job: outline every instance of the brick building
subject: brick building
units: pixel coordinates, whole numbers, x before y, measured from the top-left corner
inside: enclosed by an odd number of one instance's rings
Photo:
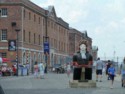
[[[98,50],[98,47],[96,46],[92,46],[92,50],[93,60],[96,61],[98,56],[98,52],[97,54]]]
[[[20,64],[24,64],[29,63],[31,72],[35,61],[42,62],[40,61],[45,62],[45,57],[43,44],[44,42],[44,38],[46,38],[46,36],[49,40],[50,54],[49,52],[48,59],[48,66],[50,67],[54,65],[56,63],[65,63],[68,57],[69,44],[68,39],[69,24],[64,21],[60,18],[56,16],[56,14],[55,10],[53,6],[49,6],[48,9],[44,9],[36,5],[30,1],[28,0],[0,0],[0,52],[3,58],[4,57],[9,58],[12,60],[16,60],[17,53],[17,49],[13,50],[8,49],[9,44],[12,40],[14,42],[17,47],[18,44],[18,50],[19,62]],[[17,34],[16,29],[19,29],[18,35],[19,37],[17,42]],[[8,62],[9,65],[13,64],[11,63],[13,62]]]
[[[79,43],[82,39],[83,40],[87,41],[87,44],[88,48],[87,46],[88,51],[92,54],[92,40],[89,36],[88,38],[87,31],[82,32],[75,29],[74,28],[70,28],[69,33],[69,46],[70,44],[69,49],[69,53],[71,57],[75,52],[77,52],[79,47]]]

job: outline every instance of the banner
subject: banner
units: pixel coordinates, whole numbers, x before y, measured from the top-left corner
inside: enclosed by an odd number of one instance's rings
[[[8,50],[11,51],[16,51],[16,40],[9,40],[8,43]]]

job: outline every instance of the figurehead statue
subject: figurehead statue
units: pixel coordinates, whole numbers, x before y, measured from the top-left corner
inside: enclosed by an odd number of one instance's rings
[[[73,80],[77,80],[81,81],[88,80],[92,80],[92,60],[93,62],[92,55],[88,52],[87,47],[87,41],[82,41],[84,40],[80,41],[79,46],[79,51],[74,54],[73,59],[74,71],[73,76]]]

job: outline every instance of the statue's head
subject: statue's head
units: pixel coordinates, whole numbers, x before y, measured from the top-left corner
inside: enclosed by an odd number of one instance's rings
[[[81,52],[82,51],[86,51],[86,45],[85,44],[81,44],[80,47]]]
[[[83,51],[87,51],[87,41],[81,41],[79,44],[79,50]]]

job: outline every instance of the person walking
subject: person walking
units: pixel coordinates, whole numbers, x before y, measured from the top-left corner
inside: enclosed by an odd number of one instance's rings
[[[42,79],[44,79],[44,72],[45,68],[43,63],[41,62],[39,65],[40,77]]]
[[[12,66],[13,76],[16,76],[17,74],[16,70],[17,72],[17,70],[15,66],[13,64]]]
[[[30,68],[30,64],[28,62],[26,65],[27,71],[27,75],[29,75],[30,71],[29,72]]]
[[[100,77],[100,82],[102,82],[102,72],[103,66],[103,62],[104,61],[100,60],[100,58],[98,58],[96,64],[96,80],[97,82]]]
[[[123,61],[120,67],[120,72],[121,76],[122,80],[121,78],[122,87],[125,87],[125,56],[123,60]]]
[[[38,64],[39,63],[35,62],[34,69],[34,77],[37,78],[38,78],[38,70],[39,72]]]
[[[70,63],[68,63],[67,66],[67,76],[70,77],[71,69]]]
[[[110,64],[110,68],[108,69],[108,73],[110,77],[111,83],[110,89],[111,88],[112,90],[114,81],[115,73],[115,69],[112,63]]]
[[[111,61],[109,59],[108,62],[106,65],[106,70],[107,80],[110,80],[110,77],[108,73],[108,69],[110,68]]]

